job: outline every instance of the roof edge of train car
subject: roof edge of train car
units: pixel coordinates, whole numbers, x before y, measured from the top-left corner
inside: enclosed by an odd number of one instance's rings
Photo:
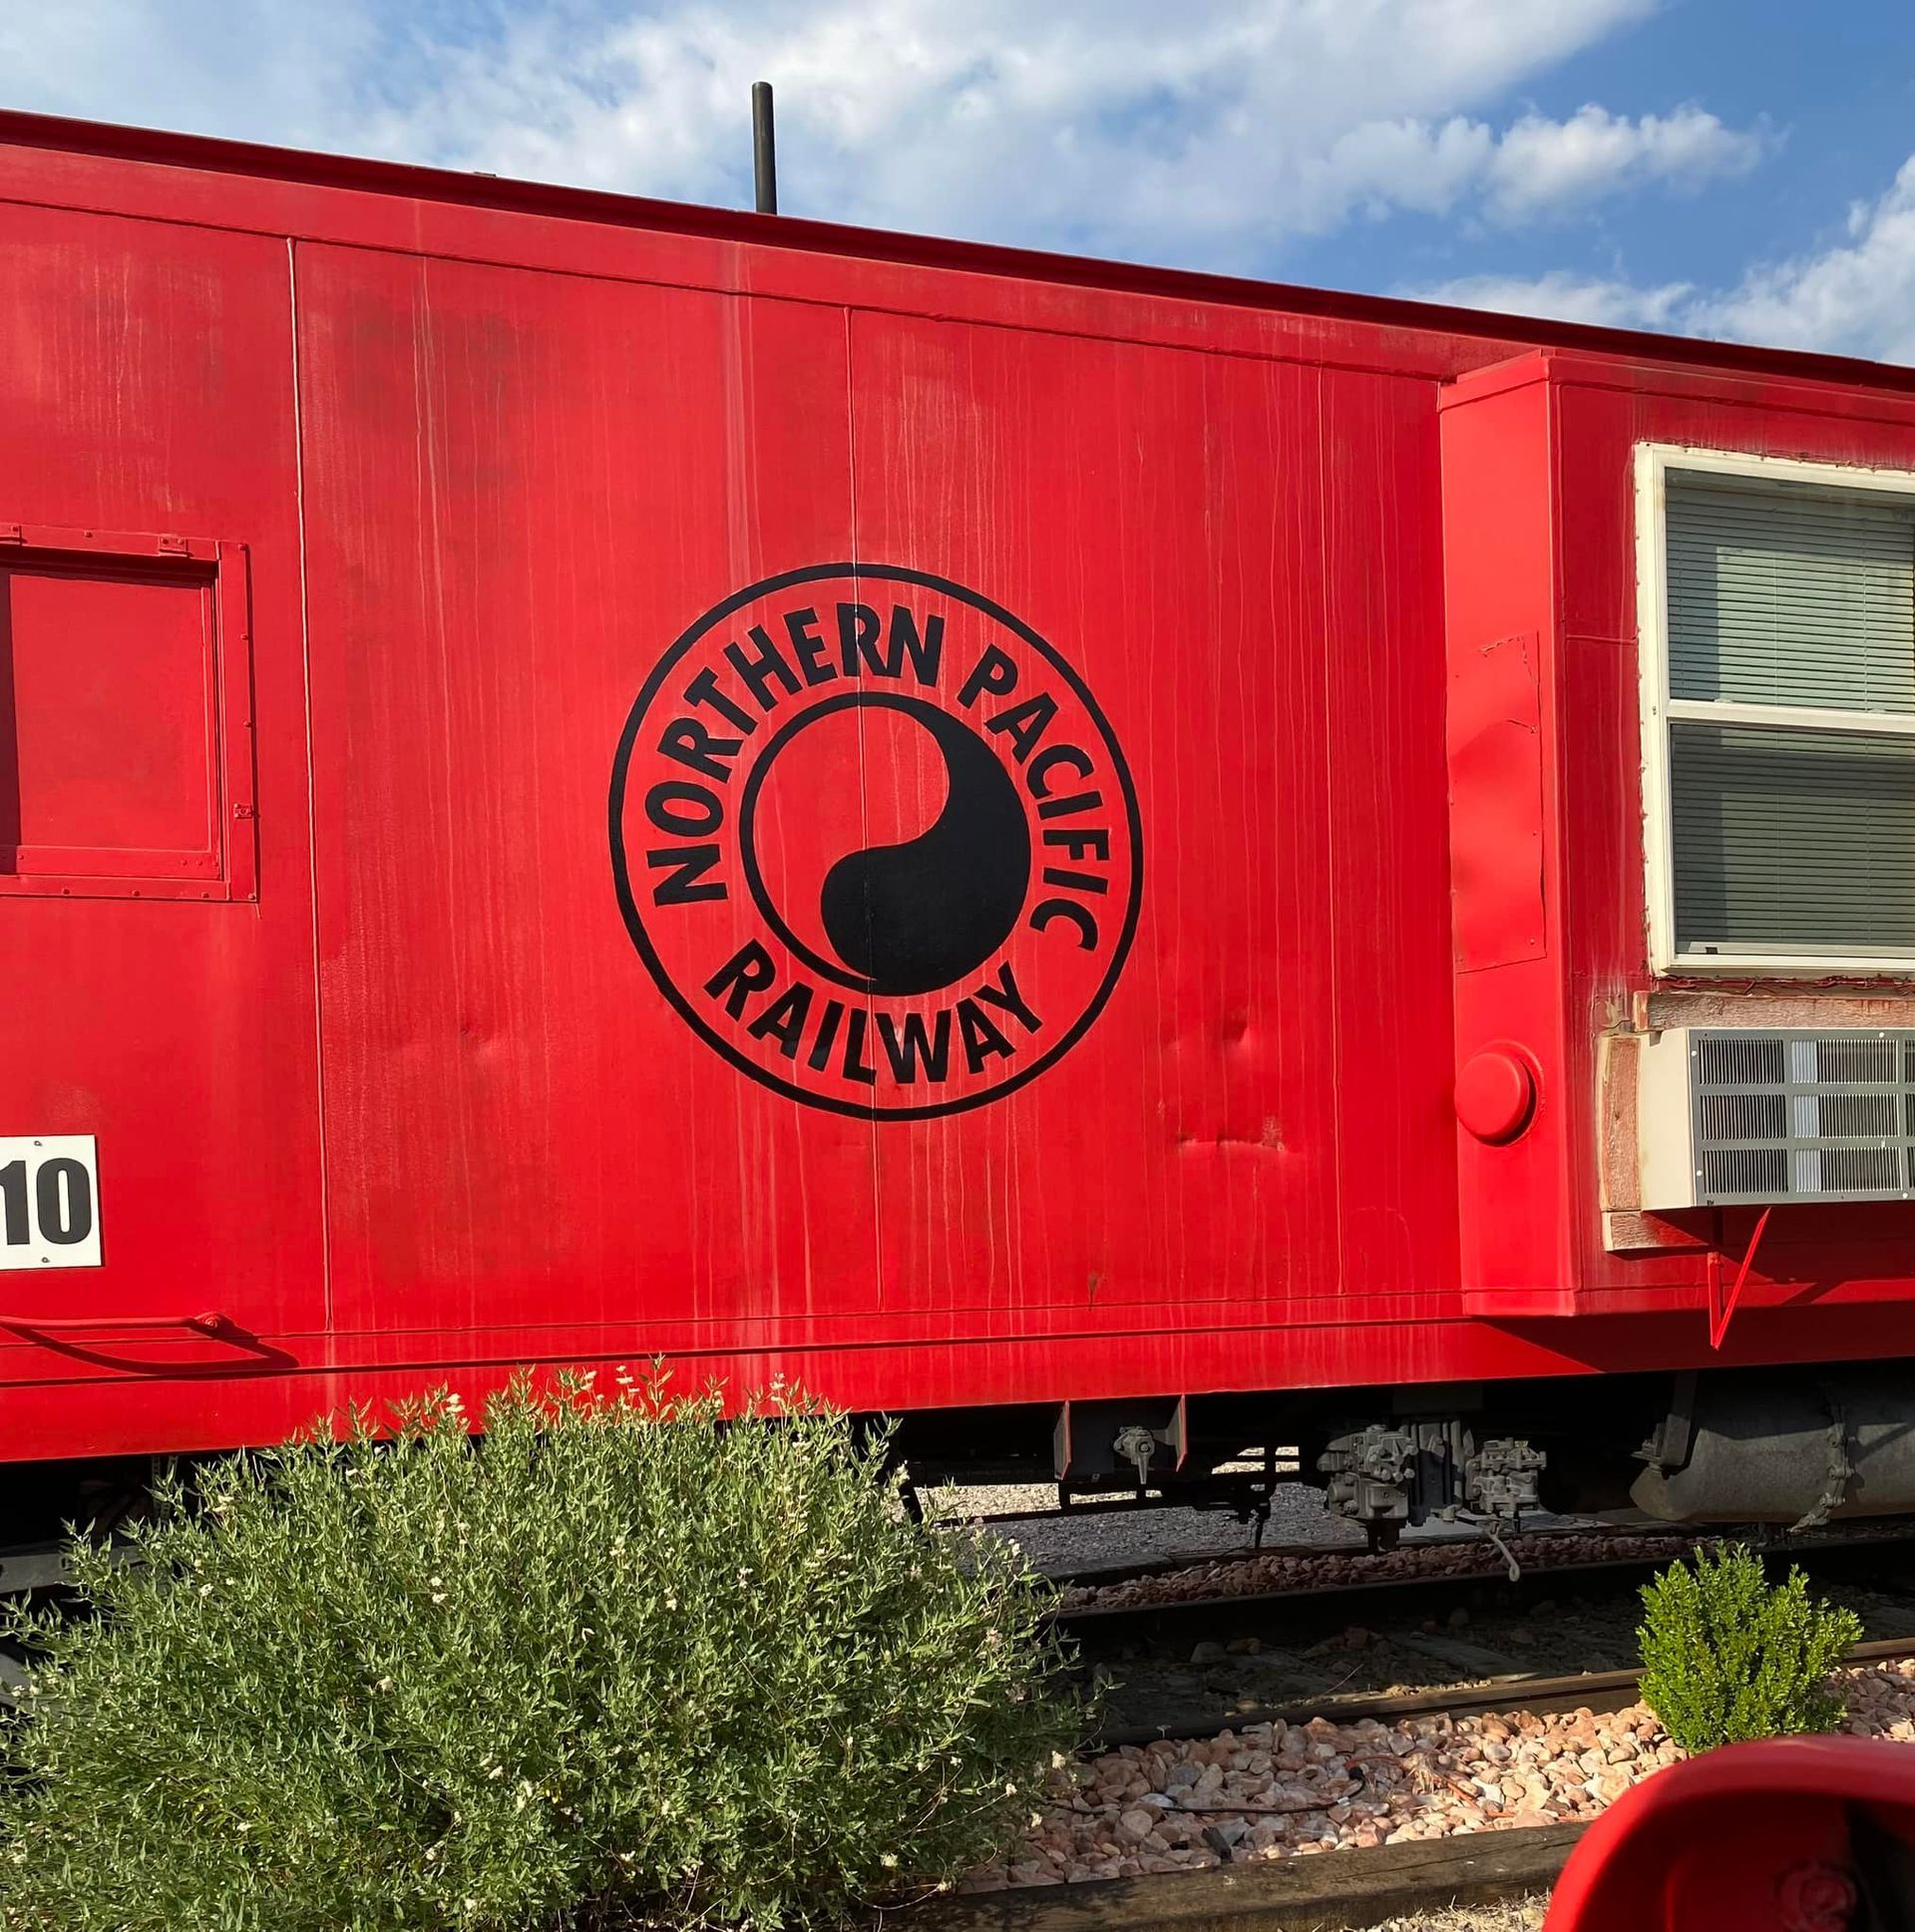
[[[401,163],[0,109],[0,147],[43,150],[619,226],[998,277],[1195,301],[1481,341],[1492,353],[1459,360],[1454,374],[1531,349],[1561,349],[1750,375],[1915,393],[1915,369],[1861,358],[1609,327],[1243,277],[720,207]]]

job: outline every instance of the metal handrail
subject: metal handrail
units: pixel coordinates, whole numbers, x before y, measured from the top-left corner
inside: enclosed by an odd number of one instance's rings
[[[0,1329],[36,1331],[47,1334],[89,1333],[106,1330],[152,1331],[184,1328],[214,1336],[233,1327],[227,1317],[217,1311],[192,1315],[116,1317],[108,1315],[66,1318],[42,1318],[0,1315]]]

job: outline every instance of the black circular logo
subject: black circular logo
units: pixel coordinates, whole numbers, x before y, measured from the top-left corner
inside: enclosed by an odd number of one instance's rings
[[[1143,880],[1135,788],[1111,730],[1076,670],[1035,631],[980,594],[923,572],[834,564],[787,574],[744,588],[700,618],[663,654],[631,707],[614,758],[610,796],[611,857],[619,903],[631,940],[666,997],[707,1043],[756,1079],[810,1105],[873,1118],[919,1118],[964,1110],[1016,1089],[1055,1062],[1088,1029],[1113,987],[1136,930]]]

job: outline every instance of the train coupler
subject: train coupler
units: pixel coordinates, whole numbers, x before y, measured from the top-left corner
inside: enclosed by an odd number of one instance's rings
[[[1404,1525],[1468,1513],[1517,1529],[1524,1511],[1540,1508],[1540,1478],[1546,1463],[1545,1453],[1519,1437],[1492,1437],[1479,1443],[1460,1421],[1376,1423],[1332,1437],[1319,1452],[1315,1466],[1328,1477],[1325,1502],[1330,1510],[1365,1527],[1372,1548],[1391,1548]]]

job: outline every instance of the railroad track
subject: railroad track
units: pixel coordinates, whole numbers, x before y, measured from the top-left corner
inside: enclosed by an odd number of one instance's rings
[[[1211,1717],[1127,1730],[1105,1729],[1097,1733],[1096,1747],[1107,1750],[1157,1741],[1209,1738],[1225,1728],[1235,1732],[1274,1724],[1303,1725],[1320,1718],[1342,1726],[1366,1719],[1385,1724],[1404,1718],[1465,1718],[1519,1712],[1539,1716],[1586,1710],[1599,1714],[1623,1710],[1640,1701],[1641,1671],[1625,1670],[1561,1675],[1513,1674],[1484,1684],[1402,1693],[1337,1693],[1233,1713],[1222,1723]],[[1843,1662],[1854,1665],[1915,1660],[1915,1637],[1864,1641],[1850,1649]]]
[[[1307,1857],[1223,1865],[1194,1873],[962,1895],[886,1917],[892,1932],[903,1926],[929,1932],[1335,1932],[1461,1906],[1519,1899],[1553,1885],[1586,1825],[1578,1823],[1483,1834],[1458,1843],[1417,1841]]]
[[[1507,1641],[1511,1619],[1548,1596],[1564,1600],[1565,1615],[1525,1619],[1539,1631],[1608,1629],[1633,1656],[1634,1587],[1702,1539],[1678,1534],[1608,1556],[1596,1542],[1582,1561],[1531,1564],[1516,1583],[1486,1570],[1346,1579],[1306,1589],[1236,1589],[1192,1599],[1113,1605],[1067,1601],[1056,1616],[1087,1659],[1115,1667],[1119,1681],[1086,1761],[1151,1758],[1150,1746],[1170,1744],[1199,1754],[1228,1731],[1242,1747],[1272,1751],[1286,1729],[1325,1720],[1342,1752],[1359,1726],[1478,1734],[1481,1720],[1504,1716],[1627,1737],[1631,1725],[1614,1717],[1640,1701],[1636,1669],[1535,1670],[1458,1640]],[[1288,1927],[1364,1926],[1453,1904],[1520,1897],[1550,1886],[1584,1826],[1573,1814],[1561,1823],[1494,1823],[1443,1837],[1318,1851],[1293,1839],[1288,1855],[1255,1855],[1170,1874],[1017,1887],[950,1902],[952,1932],[1070,1932],[1164,1925],[1275,1932]],[[1764,1553],[1778,1565],[1793,1562],[1880,1609],[1851,1663],[1880,1666],[1915,1658],[1915,1525],[1778,1540]],[[1381,1690],[1317,1689],[1317,1682],[1351,1661],[1338,1642],[1303,1650],[1308,1639],[1357,1622],[1369,1633],[1362,1664],[1387,1670]],[[1186,1673],[1162,1660],[1194,1641],[1256,1631],[1274,1638],[1276,1647],[1253,1658],[1214,1652],[1209,1668]],[[1102,1824],[1078,1838],[1073,1860],[1097,1861],[1093,1841],[1110,1838],[1109,1783],[1100,1776],[1090,1800]],[[1467,1601],[1473,1608],[1466,1630],[1425,1635],[1436,1618]],[[1453,1681],[1410,1690],[1425,1670],[1447,1670]],[[1285,1666],[1259,1687],[1253,1668],[1278,1656]],[[1489,1769],[1465,1742],[1462,1775]],[[1080,1585],[1129,1580],[1104,1572],[1071,1580]]]
[[[1100,1564],[1048,1572],[1049,1580],[1065,1591],[1167,1577],[1195,1569],[1226,1571],[1286,1560],[1308,1563],[1336,1560],[1371,1565],[1471,1550],[1494,1551],[1487,1538],[1477,1533],[1406,1540],[1393,1552],[1374,1554],[1359,1544],[1326,1544],[1321,1542],[1269,1543],[1220,1551],[1194,1551],[1137,1561]],[[1678,1528],[1621,1529],[1572,1527],[1534,1530],[1512,1542],[1519,1556],[1530,1544],[1570,1535],[1593,1541],[1613,1541],[1626,1537],[1658,1538],[1677,1543],[1693,1542],[1695,1533]]]
[[[1143,1932],[1158,1926],[1196,1932],[1327,1932],[1468,1904],[1521,1898],[1551,1886],[1589,1820],[1584,1819],[1546,1825],[1505,1826],[1454,1837],[1232,1861],[1170,1874],[1012,1888],[952,1898],[904,1917],[936,1932]],[[1260,1726],[1325,1720],[1343,1727],[1368,1719],[1380,1724],[1624,1710],[1640,1700],[1638,1671],[1519,1678],[1459,1691],[1324,1698],[1238,1716],[1229,1728],[1238,1735]],[[1915,1638],[1860,1643],[1844,1661],[1857,1666],[1915,1661]],[[1194,1728],[1104,1739],[1104,1748],[1203,1735]]]
[[[1155,1640],[1193,1641],[1226,1630],[1241,1636],[1278,1628],[1293,1638],[1398,1613],[1412,1602],[1424,1615],[1438,1614],[1462,1601],[1484,1596],[1509,1608],[1560,1596],[1568,1590],[1630,1588],[1699,1545],[1723,1540],[1720,1531],[1706,1536],[1675,1534],[1658,1550],[1524,1565],[1518,1578],[1511,1580],[1492,1553],[1480,1568],[1365,1577],[1326,1585],[1244,1590],[1116,1604],[1063,1600],[1052,1613],[1052,1624],[1072,1637],[1087,1655],[1102,1655],[1124,1645]],[[1894,1564],[1915,1556],[1915,1524],[1857,1534],[1830,1533],[1772,1542],[1761,1550],[1764,1559],[1778,1566],[1794,1562],[1816,1574]],[[1056,1580],[1070,1590],[1173,1574],[1170,1567],[1154,1565],[1127,1572],[1090,1572]],[[1452,1554],[1452,1545],[1425,1545],[1439,1557]],[[1257,1556],[1230,1559],[1230,1568],[1257,1562]],[[1306,1552],[1313,1561],[1328,1554],[1319,1549]],[[1352,1554],[1352,1566],[1366,1561]]]
[[[1517,1582],[1477,1572],[1342,1581],[1333,1585],[1113,1606],[1066,1603],[1056,1612],[1056,1626],[1072,1640],[1082,1672],[1102,1685],[1105,1739],[1209,1736],[1267,1713],[1316,1708],[1324,1696],[1458,1695],[1460,1685],[1499,1687],[1545,1681],[1560,1673],[1604,1673],[1635,1662],[1639,1586],[1694,1539],[1602,1560],[1533,1565]],[[1915,1641],[1915,1532],[1801,1539],[1768,1552],[1775,1567],[1797,1562],[1861,1617],[1869,1639]]]

